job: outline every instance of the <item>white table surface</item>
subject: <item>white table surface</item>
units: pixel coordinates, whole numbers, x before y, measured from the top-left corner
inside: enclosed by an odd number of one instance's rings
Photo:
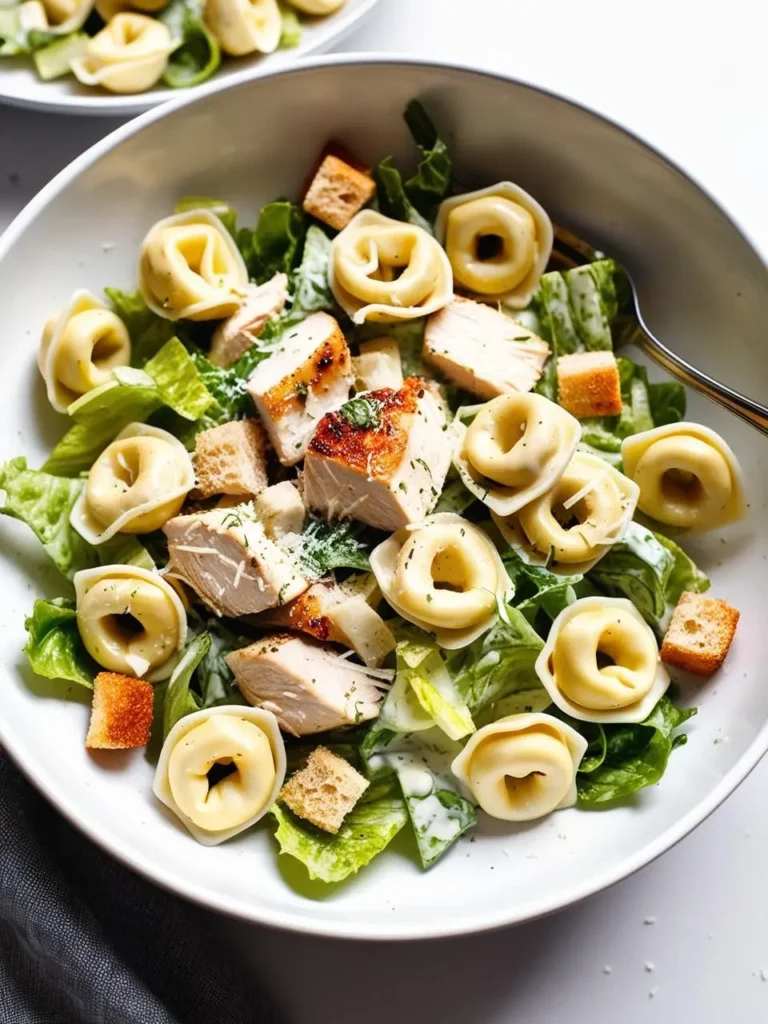
[[[609,891],[557,915],[515,929],[463,939],[412,945],[350,944],[273,932],[211,916],[212,941],[224,942],[245,971],[258,971],[291,1021],[382,1024],[396,1020],[449,1024],[549,1024],[557,1020],[644,1024],[697,1021],[703,1024],[764,1024],[768,1016],[768,761],[764,761],[728,802],[688,838],[654,864]],[[630,126],[679,161],[723,202],[768,257],[768,145],[764,40],[768,31],[766,0],[732,0],[727,4],[685,0],[384,0],[379,9],[343,49],[406,52],[485,65],[567,94]],[[56,117],[0,108],[0,229],[66,161],[114,127],[115,121]]]

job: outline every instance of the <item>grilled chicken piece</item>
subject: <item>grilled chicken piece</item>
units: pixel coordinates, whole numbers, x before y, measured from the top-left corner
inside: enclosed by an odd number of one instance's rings
[[[248,383],[248,390],[260,415],[281,463],[288,466],[294,465],[303,458],[312,433],[317,423],[327,411],[341,404],[347,399],[353,378],[350,353],[343,334],[334,318],[323,312],[313,314],[290,330],[272,355],[257,366]]]
[[[215,614],[235,617],[259,612],[290,601],[308,587],[308,582],[300,573],[290,555],[266,536],[263,525],[256,519],[252,506],[241,505],[231,509],[219,508],[203,513],[178,516],[168,522],[164,528],[169,544],[169,573],[189,585]]]
[[[370,402],[371,425],[357,426],[341,412],[328,413],[320,422],[308,449],[304,465],[303,484],[304,499],[307,506],[322,512],[330,519],[351,517],[383,530],[394,531],[409,523],[419,521],[431,510],[440,495],[450,462],[450,443],[443,428],[444,418],[432,392],[420,378],[410,377],[399,390],[385,389],[369,392],[358,401]]]
[[[253,705],[262,707],[273,712],[283,730],[297,736],[309,735],[375,718],[378,714],[381,695],[364,670],[338,655],[328,646],[307,638],[277,633],[227,655],[226,660],[244,697]]]
[[[213,364],[222,367],[228,367],[256,342],[268,320],[281,312],[287,299],[288,279],[284,273],[276,273],[272,279],[259,286],[248,285],[246,298],[238,311],[219,324],[214,332],[209,357]]]
[[[398,389],[403,385],[403,378],[400,348],[397,342],[391,338],[384,337],[359,344],[359,355],[352,359],[355,378],[354,385],[356,391],[376,390],[386,387]]]
[[[491,399],[501,394],[530,391],[539,379],[550,352],[550,346],[535,334],[492,307],[456,295],[449,304],[427,319],[422,357],[461,388],[486,399]]]
[[[305,516],[305,506],[297,488],[291,481],[284,481],[266,488],[258,497],[254,503],[256,516],[262,524],[268,537],[272,540],[279,542],[288,534],[299,534],[303,531]]]

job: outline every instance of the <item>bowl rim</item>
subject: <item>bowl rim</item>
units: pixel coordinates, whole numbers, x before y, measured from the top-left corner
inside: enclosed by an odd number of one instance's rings
[[[161,106],[176,103],[179,93],[184,93],[184,99],[196,98],[208,94],[221,84],[217,70],[210,79],[198,85],[180,89],[164,86],[141,93],[121,95],[95,91],[92,95],[60,94],[54,89],[50,90],[50,99],[45,92],[41,100],[0,90],[0,104],[12,107],[73,116],[133,117]],[[297,49],[274,52],[286,54],[286,66],[281,70],[287,70],[311,55],[319,55],[338,45],[368,17],[381,0],[360,0],[355,9],[342,8],[320,19],[328,26],[318,39],[308,44],[299,43]],[[261,68],[265,57],[267,65],[272,54],[262,54],[258,63],[245,65],[241,70],[234,70],[223,80],[232,86],[273,73],[281,69]]]
[[[285,930],[337,939],[395,941],[445,938],[495,930],[548,915],[618,883],[666,852],[704,821],[752,771],[768,749],[768,720],[763,725],[739,759],[705,798],[653,840],[622,859],[613,868],[531,908],[525,904],[502,908],[491,914],[483,912],[480,919],[430,921],[369,925],[363,923],[319,919],[296,910],[267,909],[254,902],[213,893],[200,883],[182,883],[163,864],[130,847],[127,842],[100,834],[98,821],[78,810],[67,792],[59,792],[55,779],[47,779],[34,758],[26,757],[25,743],[17,738],[5,718],[0,716],[0,743],[22,772],[63,816],[109,854],[164,889],[227,916]],[[184,96],[175,101],[150,110],[113,130],[68,164],[30,200],[0,236],[0,261],[6,256],[26,229],[60,192],[107,153],[152,124],[212,95],[239,87],[246,82],[338,66],[371,65],[435,68],[439,71],[467,73],[504,82],[551,97],[603,121],[649,150],[699,191],[738,232],[768,269],[763,251],[737,221],[687,169],[619,121],[552,89],[468,63],[423,58],[410,54],[349,53],[308,59],[291,66],[214,84],[204,93]]]

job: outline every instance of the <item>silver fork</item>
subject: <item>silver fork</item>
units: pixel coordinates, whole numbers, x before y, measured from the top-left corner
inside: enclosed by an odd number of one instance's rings
[[[655,337],[646,324],[641,311],[635,285],[630,274],[623,268],[630,287],[636,322],[621,336],[620,343],[631,343],[636,345],[651,359],[680,381],[740,418],[762,433],[768,436],[768,407],[734,390],[709,376],[669,349]],[[567,230],[556,226],[555,231],[556,240],[553,260],[566,266],[573,266],[596,259],[597,255],[593,247]]]

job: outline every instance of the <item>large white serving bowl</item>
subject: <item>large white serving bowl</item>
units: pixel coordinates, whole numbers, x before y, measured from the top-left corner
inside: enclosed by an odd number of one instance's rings
[[[768,272],[741,232],[688,176],[631,134],[566,100],[511,80],[469,69],[398,59],[350,58],[313,62],[250,82],[220,85],[198,101],[154,112],[116,131],[60,173],[20,215],[0,242],[0,342],[2,353],[0,459],[24,453],[38,466],[65,424],[48,410],[34,361],[42,322],[78,287],[132,286],[140,241],[151,222],[168,214],[179,195],[209,193],[231,200],[249,223],[265,200],[297,193],[317,153],[328,138],[340,139],[371,163],[390,152],[407,165],[415,155],[400,113],[412,96],[423,100],[454,150],[458,179],[472,186],[512,178],[534,194],[556,219],[624,262],[635,277],[650,326],[674,348],[710,373],[759,397],[768,394]],[[742,780],[768,747],[768,690],[764,669],[766,572],[768,568],[766,440],[695,397],[689,414],[720,431],[744,462],[751,506],[747,521],[685,545],[713,579],[713,592],[741,609],[742,619],[732,653],[717,678],[685,687],[686,700],[699,706],[687,747],[675,752],[662,784],[610,813],[564,810],[539,823],[516,827],[484,819],[472,843],[465,839],[427,874],[421,871],[405,838],[343,887],[294,886],[304,871],[287,857],[278,862],[270,828],[257,830],[216,848],[199,846],[151,797],[152,770],[142,752],[94,755],[84,750],[88,700],[73,688],[36,679],[23,664],[24,620],[36,595],[60,593],[62,584],[22,525],[0,519],[0,686],[0,741],[42,792],[95,841],[158,883],[222,911],[274,925],[336,936],[409,939],[469,932],[529,919],[591,894],[641,867],[691,830]]]
[[[302,17],[302,31],[300,44],[292,49],[280,49],[270,54],[255,53],[234,59],[223,55],[220,67],[208,81],[187,89],[170,88],[160,84],[147,92],[134,95],[116,95],[105,90],[84,86],[72,75],[46,82],[40,78],[30,57],[0,58],[0,103],[70,114],[130,116],[144,112],[160,104],[177,100],[184,95],[191,97],[206,93],[214,84],[226,81],[230,84],[243,82],[255,76],[292,65],[300,58],[325,52],[350,34],[381,0],[347,0],[343,7],[332,14],[321,17]]]

